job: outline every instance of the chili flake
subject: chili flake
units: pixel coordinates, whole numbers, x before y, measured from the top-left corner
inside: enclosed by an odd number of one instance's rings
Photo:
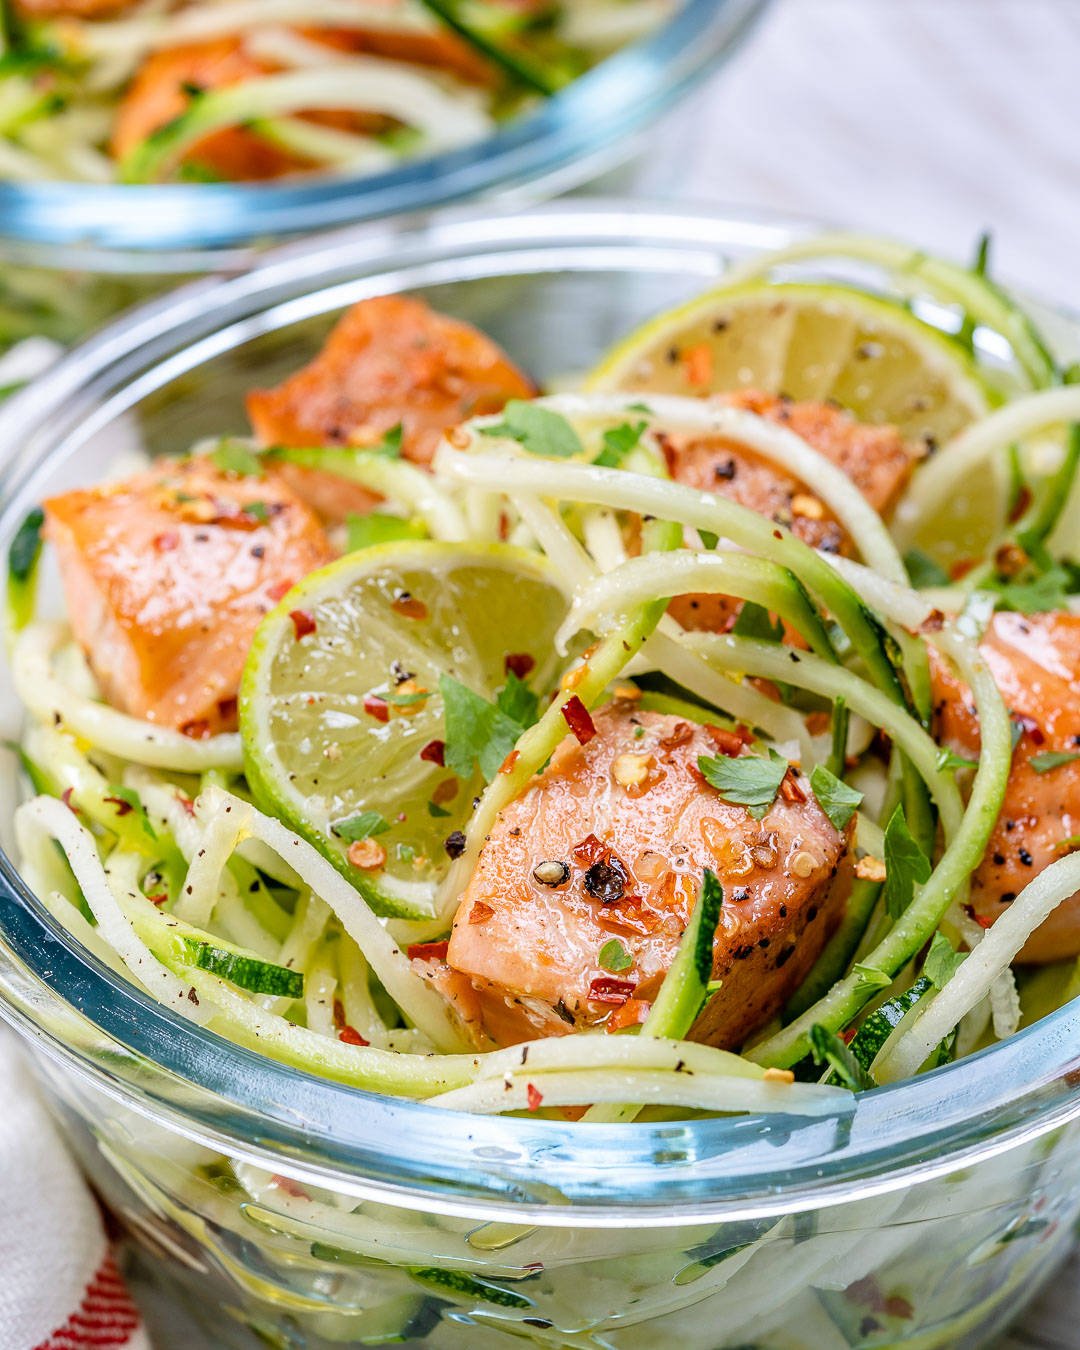
[[[543,1099],[542,1095],[532,1083],[528,1083],[526,1089],[528,1107],[529,1111],[534,1111],[538,1110],[542,1103]]]
[[[504,659],[504,668],[507,673],[515,675],[518,679],[523,680],[535,669],[536,661],[530,653],[512,653],[506,655]]]
[[[637,987],[636,982],[621,980],[609,977],[600,977],[591,982],[589,988],[589,1001],[607,1004],[621,1007],[631,998]]]
[[[344,1025],[338,1033],[338,1039],[343,1043],[351,1045],[365,1047],[370,1045],[370,1042],[362,1036],[355,1028],[350,1025]]]
[[[103,800],[108,803],[115,805],[117,815],[122,818],[131,812],[133,808],[131,803],[123,798],[115,796],[107,796]]]
[[[409,945],[406,950],[407,955],[410,960],[445,960],[448,950],[448,940],[415,944]]]
[[[495,911],[493,907],[482,901],[475,901],[472,906],[468,920],[469,925],[478,925],[486,922],[494,915]]]
[[[391,604],[391,608],[400,616],[413,620],[422,620],[428,617],[428,610],[426,605],[406,591],[401,591],[395,597]]]
[[[368,694],[363,698],[363,711],[381,722],[385,723],[389,721],[390,712],[387,700],[379,695]]]
[[[312,615],[307,611],[298,609],[289,612],[289,617],[294,627],[296,641],[298,641],[315,632],[317,625]]]
[[[419,752],[419,758],[424,761],[430,762],[440,767],[445,767],[445,740],[435,739],[426,744]]]
[[[563,705],[561,710],[569,728],[581,745],[586,745],[596,734],[596,728],[588,711],[578,696],[574,695]]]

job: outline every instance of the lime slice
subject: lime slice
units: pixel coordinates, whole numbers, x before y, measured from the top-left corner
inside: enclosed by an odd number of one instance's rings
[[[258,801],[321,850],[381,914],[414,918],[431,915],[436,885],[450,863],[444,841],[467,822],[483,779],[461,780],[438,762],[445,731],[439,678],[449,675],[490,701],[507,682],[508,663],[542,698],[555,686],[560,669],[552,638],[568,607],[556,575],[542,557],[510,546],[403,541],[352,553],[304,579],[261,623],[248,658],[240,692],[240,721],[248,778]],[[354,866],[349,860],[350,845],[366,836],[369,847],[354,851]]]
[[[945,441],[987,411],[988,393],[973,360],[959,344],[895,304],[853,289],[827,285],[753,283],[718,289],[651,320],[613,348],[589,377],[588,389],[700,395],[754,388],[800,400],[835,400],[865,423],[895,425],[906,439],[934,444]]]

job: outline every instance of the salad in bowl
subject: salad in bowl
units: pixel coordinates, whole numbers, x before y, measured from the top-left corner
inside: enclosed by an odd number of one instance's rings
[[[139,443],[96,479],[50,493],[26,515],[9,548],[10,669],[26,718],[18,749],[27,788],[14,824],[21,878],[70,943],[183,1024],[366,1099],[413,1099],[435,1115],[501,1116],[582,1140],[743,1123],[777,1138],[822,1127],[858,1141],[862,1104],[1005,1053],[1076,993],[1080,930],[1079,435],[1080,395],[1026,310],[988,278],[985,247],[971,270],[877,239],[825,235],[743,261],[702,294],[637,326],[589,368],[541,382],[512,348],[416,294],[370,292],[348,307],[305,365],[246,376],[246,430],[229,425],[177,454]],[[197,1221],[152,1175],[120,1174],[241,1283],[236,1222],[273,1234],[247,1292],[287,1310],[296,1345],[421,1339],[447,1346],[518,1336],[541,1344],[632,1347],[665,1332],[692,1346],[978,1345],[1039,1252],[1062,1251],[1076,1183],[1000,1231],[998,1177],[950,1170],[948,1197],[865,1199],[828,1211],[734,1220],[666,1247],[594,1247],[602,1233],[562,1249],[550,1219],[427,1230],[416,1213],[388,1251],[376,1204],[348,1205],[281,1171],[209,1155],[193,1165],[217,1199]],[[924,1290],[919,1235],[960,1215],[971,1240],[951,1281]],[[354,1302],[333,1312],[315,1288],[329,1269]],[[610,1290],[589,1295],[582,1263],[602,1262]],[[755,1318],[770,1271],[789,1294]],[[1021,1168],[1050,1167],[1054,1152],[1036,1138]],[[316,1281],[297,1294],[292,1259]]]

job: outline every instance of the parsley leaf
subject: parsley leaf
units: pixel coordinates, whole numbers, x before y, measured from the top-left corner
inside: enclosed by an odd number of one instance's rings
[[[813,1024],[810,1033],[810,1046],[815,1063],[819,1065],[827,1064],[836,1080],[851,1091],[856,1092],[874,1087],[874,1082],[853,1053],[840,1037],[820,1024]]]
[[[391,826],[380,813],[375,811],[367,811],[333,823],[331,827],[333,833],[347,842],[361,841],[389,830]]]
[[[957,755],[945,748],[941,748],[936,760],[936,768],[942,772],[954,772],[964,769],[974,767],[977,761],[972,759]]]
[[[135,813],[144,832],[152,839],[156,839],[157,835],[151,823],[139,796],[135,790],[123,786],[109,785],[106,800],[122,802]],[[126,810],[119,813],[127,814]]]
[[[1028,760],[1029,765],[1040,775],[1062,766],[1080,760],[1080,752],[1050,751],[1033,756]]]
[[[263,472],[260,454],[241,441],[224,439],[220,442],[215,450],[210,453],[209,460],[223,473],[239,477],[261,477]]]
[[[837,830],[844,831],[863,799],[863,794],[847,785],[823,765],[816,765],[810,776],[810,785],[815,797],[825,814]]]
[[[520,723],[452,677],[444,675],[440,677],[440,689],[444,706],[445,732],[445,766],[462,778],[470,778],[476,765],[485,779],[490,782],[514,747],[523,729]]]
[[[745,755],[736,758],[699,756],[697,763],[700,771],[710,785],[717,790],[723,799],[733,804],[746,806],[753,819],[761,820],[773,803],[789,767],[788,762],[770,748],[769,756]]]
[[[385,432],[378,444],[370,448],[370,452],[390,458],[401,458],[404,433],[403,423],[399,422]]]
[[[266,503],[260,500],[256,500],[245,504],[243,510],[245,514],[263,523],[269,522],[269,510]]]
[[[764,606],[748,601],[742,605],[731,631],[733,635],[765,642],[778,643],[782,642],[784,634],[783,624],[778,618],[774,623]]]
[[[931,587],[947,586],[951,583],[948,573],[930,557],[918,549],[912,549],[904,555],[903,560],[913,587],[920,589]]]
[[[947,938],[941,932],[935,932],[928,952],[923,965],[923,973],[938,990],[943,989],[966,958],[967,953],[956,952]]]
[[[639,443],[648,425],[644,420],[633,424],[627,423],[605,430],[603,434],[603,449],[595,459],[594,464],[601,467],[620,467],[624,459]]]
[[[448,818],[451,813],[433,800],[429,800],[427,804],[427,808],[429,815],[433,818]]]
[[[407,539],[426,539],[426,531],[420,522],[381,512],[374,512],[367,515],[350,514],[346,517],[347,551],[352,552],[384,543]]]
[[[706,529],[698,528],[698,535],[705,549],[709,551],[715,550],[719,541],[719,536],[715,533]]]
[[[598,958],[599,964],[602,968],[612,973],[620,973],[629,969],[633,964],[633,959],[625,949],[619,940],[612,938],[601,947]]]
[[[562,415],[535,403],[512,399],[503,410],[503,421],[494,426],[481,428],[481,433],[493,437],[504,437],[517,441],[528,453],[551,458],[570,458],[585,453],[579,436],[570,423]]]
[[[892,977],[879,968],[857,962],[852,968],[852,972],[856,977],[859,992],[876,992],[889,987],[892,983]]]
[[[499,710],[517,724],[521,730],[525,730],[538,720],[539,697],[526,683],[510,670],[505,686],[496,695],[496,705]]]
[[[884,859],[886,870],[884,892],[887,914],[893,918],[899,918],[911,903],[916,883],[926,883],[932,870],[930,861],[910,832],[901,806],[897,806],[885,829],[884,840]]]
[[[1029,569],[1013,579],[992,578],[983,583],[984,589],[991,591],[997,596],[997,608],[1028,614],[1043,612],[1065,608],[1071,594],[1075,592],[1077,579],[1066,566],[1056,563],[1039,572]]]

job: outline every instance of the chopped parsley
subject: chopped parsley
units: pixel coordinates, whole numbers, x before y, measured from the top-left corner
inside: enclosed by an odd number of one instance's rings
[[[399,422],[385,432],[378,444],[370,448],[369,452],[392,458],[400,458],[402,451],[404,432],[403,422]]]
[[[923,973],[937,989],[941,990],[952,978],[968,954],[955,951],[950,942],[941,932],[935,932],[928,952],[923,965]]]
[[[109,785],[106,800],[116,803],[122,803],[124,809],[118,810],[118,814],[125,815],[130,811],[134,812],[145,834],[152,839],[156,840],[157,836],[139,796],[133,789],[123,786]]]
[[[512,399],[503,410],[503,420],[495,426],[481,428],[481,433],[488,436],[508,438],[518,442],[528,453],[549,458],[570,458],[584,454],[584,447],[576,431],[565,417],[536,403]]]
[[[347,842],[357,842],[387,832],[391,826],[380,813],[375,811],[366,811],[352,817],[336,822],[332,826],[333,833]]]
[[[846,784],[823,765],[818,764],[810,774],[810,784],[813,794],[824,813],[837,830],[844,831],[863,799],[863,794]]]
[[[615,468],[620,467],[625,459],[638,445],[648,425],[644,420],[636,423],[624,423],[603,432],[603,448],[593,462],[597,466]]]
[[[620,973],[630,969],[633,964],[633,959],[625,949],[619,939],[613,938],[607,942],[601,947],[598,958],[599,964],[602,968],[612,973]]]
[[[886,870],[884,893],[887,914],[893,918],[899,918],[911,903],[916,883],[923,884],[929,879],[932,870],[930,861],[910,832],[901,806],[897,806],[886,827],[884,835],[884,859]]]
[[[942,748],[937,756],[936,767],[940,772],[956,772],[960,770],[975,767],[976,761],[972,759],[957,755],[946,748]]]
[[[748,601],[743,604],[730,631],[736,636],[769,643],[779,643],[783,641],[784,631],[782,622],[778,619],[774,622],[769,613],[764,607],[753,602]]]
[[[874,1082],[850,1049],[839,1036],[820,1024],[814,1024],[810,1032],[811,1052],[816,1064],[829,1066],[832,1076],[841,1084],[855,1093],[875,1086]]]
[[[427,804],[428,815],[434,818],[446,818],[450,816],[450,812],[433,800],[429,800]]]
[[[496,703],[491,703],[452,677],[444,675],[440,678],[440,691],[444,701],[445,734],[445,766],[462,778],[469,778],[477,766],[487,782],[493,779],[525,729],[535,721],[538,704],[537,696],[521,681],[511,673]]]
[[[904,555],[903,560],[913,587],[920,589],[932,587],[945,587],[950,585],[951,580],[947,572],[934,560],[918,549],[912,549]]]
[[[244,507],[244,513],[263,523],[268,523],[270,516],[269,510],[265,501],[258,500],[247,503]]]
[[[750,815],[757,820],[762,819],[775,800],[781,784],[789,769],[789,762],[770,748],[768,756],[744,755],[736,758],[699,756],[697,763],[700,771],[710,785],[715,788],[723,799],[733,804],[746,806]]]
[[[218,447],[210,453],[209,458],[212,464],[223,473],[239,477],[261,477],[263,472],[261,459],[259,453],[241,441],[225,439],[218,443]]]
[[[858,993],[875,993],[889,987],[892,983],[892,977],[879,968],[861,963],[853,965],[852,972],[856,977]]]
[[[1062,766],[1080,760],[1080,752],[1050,751],[1033,756],[1027,761],[1037,774],[1043,774]]]
[[[507,671],[507,684],[496,695],[496,705],[499,711],[518,724],[523,731],[537,722],[539,707],[539,697],[529,686],[512,671]]]

